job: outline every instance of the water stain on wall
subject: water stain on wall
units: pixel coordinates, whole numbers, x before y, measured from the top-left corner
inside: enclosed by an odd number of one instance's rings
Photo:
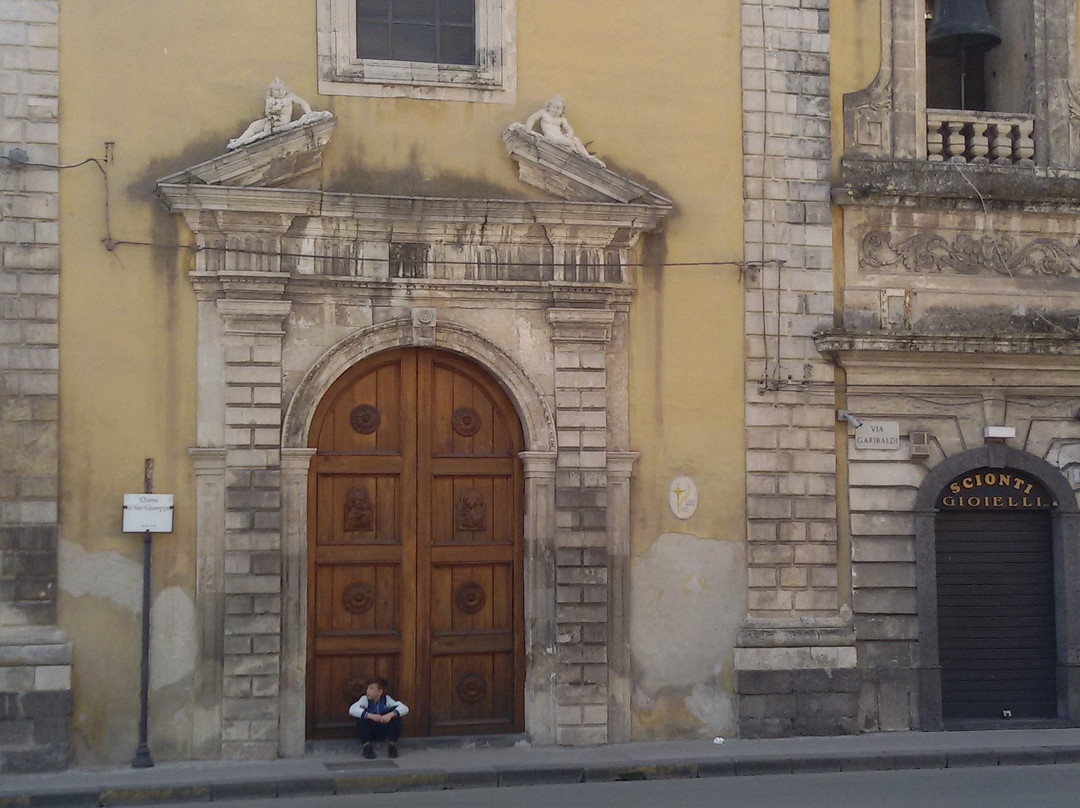
[[[745,547],[742,542],[722,541],[678,533],[662,534],[647,552],[633,560],[631,575],[631,642],[633,658],[635,737],[707,737],[734,733],[736,726],[732,680],[732,653],[736,631],[746,611]]]

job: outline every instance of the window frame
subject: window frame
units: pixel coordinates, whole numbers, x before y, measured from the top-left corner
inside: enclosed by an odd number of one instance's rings
[[[357,58],[356,0],[319,0],[317,6],[319,87],[320,94],[420,98],[507,103],[516,102],[516,0],[476,0],[475,23],[476,51],[480,56],[476,65]]]

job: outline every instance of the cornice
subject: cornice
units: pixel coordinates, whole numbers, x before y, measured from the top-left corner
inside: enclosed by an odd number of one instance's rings
[[[1057,211],[1065,213],[1080,213],[1080,171],[1034,167],[981,165],[885,158],[845,157],[841,161],[840,181],[832,190],[833,203],[841,206],[938,207],[954,210],[961,206],[1010,210]]]
[[[319,169],[321,165],[322,150],[328,143],[336,125],[336,118],[328,115],[311,123],[291,126],[288,130],[261,139],[163,178],[158,184],[194,184],[256,185],[273,186]]]
[[[502,200],[333,193],[318,190],[190,184],[161,181],[157,186],[158,194],[170,212],[223,211],[233,214],[278,214],[351,219],[379,224],[402,222],[491,225],[565,225],[626,228],[636,232],[647,232],[657,228],[671,209],[669,204]]]
[[[820,352],[843,357],[854,357],[860,354],[933,355],[939,354],[1016,356],[1029,363],[1034,356],[1054,357],[1057,362],[1062,357],[1080,357],[1080,337],[1068,335],[1034,334],[981,334],[961,333],[939,334],[889,334],[864,332],[833,331],[819,333],[814,337],[815,345]]]

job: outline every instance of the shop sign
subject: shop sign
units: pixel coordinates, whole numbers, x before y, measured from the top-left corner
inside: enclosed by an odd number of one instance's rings
[[[938,501],[937,508],[947,510],[1003,510],[1046,509],[1054,506],[1053,498],[1042,484],[1027,474],[1010,469],[980,468],[958,476],[944,487]]]

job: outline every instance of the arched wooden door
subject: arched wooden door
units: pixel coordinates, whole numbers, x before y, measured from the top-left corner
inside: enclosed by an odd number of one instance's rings
[[[411,706],[404,732],[414,735],[516,732],[524,730],[524,630],[522,568],[523,485],[519,453],[524,447],[520,422],[508,397],[480,367],[455,355],[424,349],[400,349],[372,356],[347,372],[330,389],[316,411],[309,441],[316,450],[309,479],[309,539],[307,709],[309,738],[340,737],[353,734],[346,707],[363,692],[363,681],[375,674],[391,680],[391,693]]]

